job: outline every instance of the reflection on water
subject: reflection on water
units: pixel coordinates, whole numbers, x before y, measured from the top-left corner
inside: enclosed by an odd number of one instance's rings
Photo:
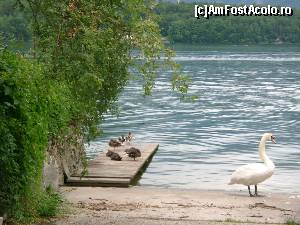
[[[266,132],[273,132],[279,143],[275,145],[268,142],[267,152],[277,166],[274,176],[260,187],[266,191],[277,191],[299,193],[300,187],[300,112],[300,51],[284,51],[278,52],[272,48],[262,49],[258,52],[240,51],[235,46],[234,50],[178,51],[175,59],[181,64],[184,72],[192,76],[193,80],[190,91],[200,97],[195,103],[183,103],[179,101],[178,96],[170,90],[170,72],[162,73],[157,83],[152,97],[145,98],[141,96],[141,85],[137,81],[131,82],[124,92],[120,99],[121,112],[119,118],[107,115],[103,127],[105,134],[91,143],[88,149],[88,153],[91,158],[107,147],[107,140],[132,130],[138,142],[155,142],[161,144],[159,149],[139,183],[145,185],[186,188],[238,190],[243,186],[227,186],[230,176],[234,169],[241,165],[258,161],[257,147],[262,134]]]

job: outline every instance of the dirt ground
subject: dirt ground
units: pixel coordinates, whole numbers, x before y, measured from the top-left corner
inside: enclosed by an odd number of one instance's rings
[[[169,225],[177,224],[181,225],[200,224],[206,225],[231,224],[276,224],[285,223],[287,220],[300,221],[300,195],[275,194],[275,193],[257,197],[249,197],[247,191],[237,193],[233,192],[211,191],[155,188],[140,187],[122,188],[80,187],[62,187],[61,191],[69,203],[69,213],[62,217],[53,219],[50,224],[57,225],[65,225],[69,224],[76,225],[135,225],[155,225],[164,224]]]

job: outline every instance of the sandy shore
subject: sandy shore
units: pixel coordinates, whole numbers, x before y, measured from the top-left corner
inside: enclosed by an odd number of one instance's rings
[[[275,224],[284,223],[289,219],[296,221],[300,221],[300,195],[270,194],[263,196],[251,198],[247,195],[247,190],[238,193],[217,191],[187,190],[154,188],[141,187],[121,188],[81,187],[63,187],[61,190],[65,197],[70,203],[70,213],[63,217],[52,220],[51,224],[59,225],[72,224],[85,225],[104,224],[127,225],[143,224],[147,225],[166,224],[180,224],[184,225],[191,224],[205,224],[209,225],[214,224]]]

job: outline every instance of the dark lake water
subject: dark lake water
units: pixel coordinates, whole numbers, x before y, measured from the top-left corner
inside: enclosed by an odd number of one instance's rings
[[[118,118],[110,115],[106,116],[103,125],[104,135],[93,141],[87,149],[90,158],[107,148],[107,141],[131,130],[136,136],[136,142],[152,142],[159,143],[160,147],[146,171],[139,182],[140,185],[149,186],[201,189],[246,190],[243,186],[228,186],[227,184],[234,169],[243,164],[258,162],[258,143],[263,133],[272,132],[277,138],[277,144],[267,143],[267,153],[274,162],[276,167],[273,177],[259,186],[266,192],[281,192],[300,193],[300,47],[290,46],[199,47],[193,46],[179,46],[177,52],[176,61],[182,65],[183,72],[190,75],[193,81],[190,89],[191,93],[198,95],[199,99],[192,103],[180,102],[178,97],[170,88],[170,72],[162,72],[157,82],[152,96],[144,98],[141,94],[141,85],[136,81],[132,81],[121,96],[119,103],[121,111]]]

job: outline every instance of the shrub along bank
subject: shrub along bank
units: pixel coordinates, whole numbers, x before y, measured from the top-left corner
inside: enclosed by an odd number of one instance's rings
[[[13,215],[18,220],[38,216],[40,211],[39,207],[47,198],[51,198],[51,193],[50,195],[42,189],[41,183],[42,175],[41,171],[43,164],[45,152],[49,139],[62,133],[68,128],[68,123],[70,120],[70,103],[67,92],[63,83],[55,82],[45,79],[45,75],[43,67],[34,62],[14,53],[2,49],[0,52],[0,162],[0,208],[1,214],[6,213]]]

